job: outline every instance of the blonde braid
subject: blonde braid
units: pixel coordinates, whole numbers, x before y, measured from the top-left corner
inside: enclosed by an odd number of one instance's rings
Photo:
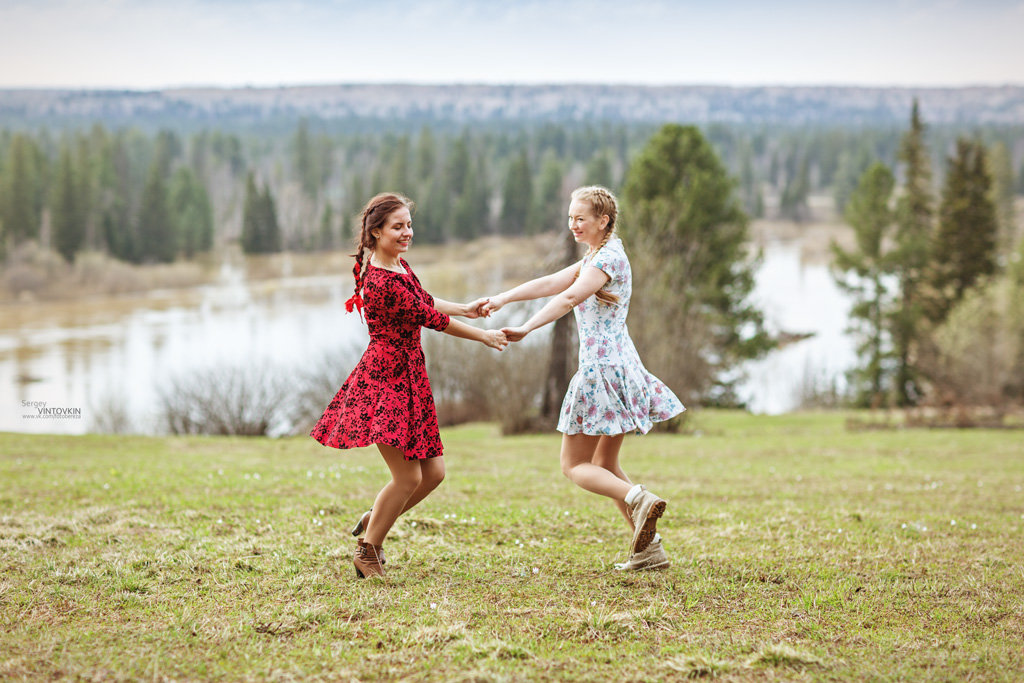
[[[606,245],[615,232],[617,215],[617,202],[613,194],[605,188],[600,186],[589,186],[579,188],[572,193],[571,197],[576,200],[585,201],[590,205],[595,216],[607,215],[610,219],[604,236],[598,247],[589,247],[584,259],[596,257],[597,253]],[[597,300],[607,304],[615,304],[620,301],[618,296],[601,288],[596,293]],[[580,276],[583,266],[583,261],[574,278],[574,282]]]

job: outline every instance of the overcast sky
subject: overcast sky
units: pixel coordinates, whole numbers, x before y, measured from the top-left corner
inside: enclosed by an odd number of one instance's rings
[[[916,85],[1024,84],[1024,0],[868,0],[833,2],[826,0],[657,0],[560,2],[455,0],[206,0],[0,0],[0,87],[152,88],[191,85],[238,86],[353,82],[482,83],[608,82],[653,84]]]

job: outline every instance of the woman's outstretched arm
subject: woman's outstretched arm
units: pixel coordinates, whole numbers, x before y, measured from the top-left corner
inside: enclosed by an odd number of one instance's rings
[[[475,301],[463,304],[451,302],[434,297],[434,308],[440,312],[450,316],[460,316],[468,318],[476,318],[480,316],[482,311],[482,307],[487,303],[487,299],[482,298]]]
[[[490,347],[500,351],[506,347],[508,342],[504,333],[500,330],[486,330],[474,327],[456,320],[450,320],[448,325],[442,332],[456,337],[478,341]]]
[[[518,327],[502,328],[509,342],[519,341],[530,332],[563,316],[584,300],[593,295],[610,279],[605,272],[594,266],[585,266],[579,278],[566,289],[553,298],[524,324]]]
[[[488,301],[483,307],[484,315],[489,315],[510,302],[530,300],[554,295],[564,291],[572,285],[576,273],[579,269],[580,264],[576,263],[552,274],[531,280],[495,296],[489,297]]]

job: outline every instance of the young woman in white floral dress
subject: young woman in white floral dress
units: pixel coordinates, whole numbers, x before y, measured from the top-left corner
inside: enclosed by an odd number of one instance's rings
[[[657,421],[666,420],[686,410],[676,396],[664,384],[645,369],[628,334],[626,320],[632,289],[631,269],[621,241],[615,234],[617,202],[611,192],[601,186],[582,187],[573,192],[569,209],[569,227],[577,241],[590,247],[582,261],[558,272],[528,282],[489,299],[482,312],[488,314],[511,302],[554,297],[522,326],[502,329],[509,341],[518,341],[533,331],[574,310],[579,332],[579,369],[569,383],[557,428],[563,435],[560,458],[563,474],[583,489],[611,498],[633,529],[629,560],[615,568],[631,570],[664,568],[670,565],[655,527],[667,503],[641,485],[634,485],[619,465],[619,453],[625,433],[647,433]]]

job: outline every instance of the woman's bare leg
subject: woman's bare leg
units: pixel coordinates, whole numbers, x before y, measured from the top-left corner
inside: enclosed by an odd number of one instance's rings
[[[632,487],[633,483],[628,476],[621,468],[619,462],[619,454],[624,436],[620,434],[612,436],[600,436],[597,447],[591,460],[592,464],[607,470]],[[631,529],[635,526],[624,499],[614,499],[615,504],[625,518]]]
[[[612,498],[616,502],[623,501],[632,486],[627,479],[621,478],[611,471],[593,462],[601,440],[608,437],[579,434],[571,435],[563,434],[560,461],[563,474],[577,485],[588,491]]]
[[[406,503],[421,486],[423,482],[423,470],[419,461],[405,460],[403,452],[394,447],[382,444],[376,444],[391,473],[392,480],[380,490],[373,505],[374,510],[365,533],[365,541],[376,546],[382,545],[384,540],[397,518],[406,508]]]
[[[417,461],[421,470],[422,479],[420,484],[406,501],[399,515],[403,514],[427,497],[444,479],[446,470],[442,456]],[[369,520],[372,514],[366,518],[365,528],[369,529]]]

